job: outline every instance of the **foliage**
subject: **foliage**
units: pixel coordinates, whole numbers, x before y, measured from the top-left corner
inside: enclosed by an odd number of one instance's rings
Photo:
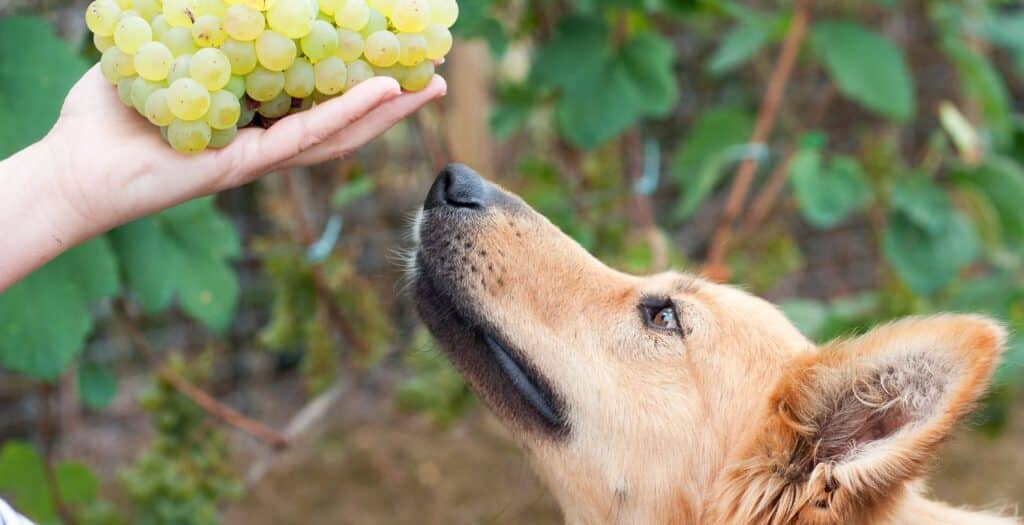
[[[55,486],[61,502],[79,514],[94,517],[86,523],[99,524],[104,521],[95,519],[100,513],[102,503],[97,501],[99,482],[95,475],[81,463],[71,461],[59,463],[53,468],[54,486],[48,479],[44,460],[30,444],[18,441],[8,441],[0,451],[0,492],[11,494],[22,513],[41,525],[60,523],[53,488]]]

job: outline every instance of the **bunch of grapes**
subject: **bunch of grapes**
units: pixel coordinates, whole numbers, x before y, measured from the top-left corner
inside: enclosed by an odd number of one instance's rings
[[[453,46],[450,29],[459,15],[457,0],[95,0],[87,7],[86,22],[102,55],[100,64],[104,77],[116,86],[120,100],[159,127],[166,141],[179,152],[190,153],[227,146],[240,128],[256,125],[267,127],[280,118],[341,94],[374,75],[394,77],[407,92],[425,89],[435,73],[435,63],[443,59]]]

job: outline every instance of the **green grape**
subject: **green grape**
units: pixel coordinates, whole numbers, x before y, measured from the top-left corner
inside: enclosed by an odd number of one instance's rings
[[[261,65],[266,68],[273,71],[283,71],[290,67],[296,57],[297,49],[294,41],[272,30],[265,30],[257,39],[255,44],[257,57]]]
[[[190,78],[190,66],[193,55],[189,54],[176,57],[167,76],[167,82],[170,84],[181,78]]]
[[[408,69],[400,82],[402,88],[407,91],[419,91],[427,87],[433,78],[435,71],[434,63],[429,61],[424,61]]]
[[[213,15],[204,15],[197,18],[192,27],[191,32],[193,40],[198,47],[213,47],[220,46],[226,39],[229,36],[223,27],[221,18]]]
[[[160,41],[166,45],[176,57],[187,54],[191,54],[198,50],[193,40],[191,32],[189,29],[181,27],[172,27],[165,32],[161,38]]]
[[[265,19],[262,13],[247,6],[241,4],[237,4],[228,8],[224,17],[224,27],[230,37],[239,41],[253,41],[262,33],[265,28]]]
[[[453,38],[449,30],[438,25],[429,25],[423,34],[427,44],[427,58],[431,60],[439,60],[445,57],[452,48]]]
[[[148,42],[139,48],[134,57],[133,64],[140,77],[152,81],[158,81],[166,79],[172,65],[174,58],[169,48],[165,45],[159,42]]]
[[[157,14],[150,23],[153,34],[153,39],[159,41],[161,40],[166,32],[171,29],[171,26],[167,23],[166,18],[163,14]]]
[[[369,18],[367,24],[359,32],[364,39],[364,40],[377,31],[383,31],[388,29],[388,22],[386,17],[380,12],[374,9],[370,9]]]
[[[232,75],[244,75],[249,73],[255,68],[258,63],[255,47],[252,42],[242,42],[229,38],[219,48],[227,57],[231,66]]]
[[[114,32],[114,39],[116,46],[124,52],[130,55],[135,54],[139,47],[152,40],[152,31],[148,23],[138,16],[131,16],[120,19]]]
[[[253,72],[246,76],[246,92],[253,100],[262,102],[270,100],[277,96],[283,89],[285,81],[284,74],[280,72],[271,71],[259,66]]]
[[[315,104],[313,105],[318,105],[323,103],[331,99],[336,97],[338,95],[327,95],[322,93],[318,91],[315,91],[311,98]]]
[[[195,53],[191,60],[189,71],[191,77],[211,92],[219,90],[226,86],[231,77],[231,65],[226,55],[220,49],[212,48],[204,48]]]
[[[332,56],[318,63],[314,66],[315,74],[315,86],[318,92],[328,95],[334,95],[342,92],[347,84],[347,69],[344,61],[337,57]]]
[[[130,0],[115,0],[115,1],[122,10],[128,10],[132,8],[132,1]]]
[[[170,144],[176,151],[187,154],[191,154],[198,153],[206,149],[211,140],[211,130],[208,124],[202,121],[188,121],[175,119],[168,127],[167,137]]]
[[[375,76],[390,77],[401,83],[404,79],[404,77],[408,71],[407,67],[397,64],[386,67],[374,67]]]
[[[361,30],[369,23],[370,17],[370,10],[365,1],[366,0],[342,0],[336,10],[334,16],[337,27],[357,31]]]
[[[284,72],[285,78],[284,91],[292,97],[302,99],[308,97],[314,92],[315,86],[315,73],[314,66],[307,60],[299,57],[289,69]]]
[[[225,129],[214,129],[211,133],[211,138],[208,147],[214,149],[220,149],[225,147],[231,143],[238,132],[238,127],[232,126]]]
[[[400,52],[400,44],[398,39],[394,34],[387,31],[379,31],[369,36],[366,40],[364,54],[368,62],[373,65],[379,67],[388,67],[394,65],[398,60]]]
[[[428,0],[397,0],[390,18],[392,23],[397,30],[401,32],[412,33],[422,32],[431,23],[432,15]]]
[[[343,0],[319,0],[318,5],[321,12],[321,16],[324,16],[329,22],[333,23],[335,13]]]
[[[397,0],[366,0],[370,7],[378,11],[386,17],[391,17]]]
[[[310,33],[303,37],[300,42],[302,51],[311,62],[315,63],[327,57],[335,54],[338,49],[338,35],[337,31],[333,25],[327,22],[318,20],[313,23]]]
[[[241,112],[236,127],[241,128],[249,125],[253,120],[255,118],[256,112],[254,108],[250,108],[244,100],[241,106]]]
[[[291,39],[298,39],[308,34],[316,17],[317,11],[312,9],[312,5],[306,0],[276,0],[268,10],[266,16],[268,25],[275,31]]]
[[[278,96],[268,101],[261,103],[257,111],[262,117],[274,119],[285,116],[291,108],[292,99],[286,92],[281,92]]]
[[[457,20],[459,15],[459,7],[456,0],[428,0],[430,5],[431,17],[431,23],[438,25],[444,28],[449,28],[453,26]]]
[[[211,128],[221,130],[232,127],[237,123],[241,110],[239,99],[231,93],[226,91],[216,91],[210,95],[210,106],[205,119]]]
[[[113,36],[122,13],[121,7],[113,0],[94,0],[87,8],[85,18],[88,29],[97,35],[107,37]]]
[[[168,105],[168,90],[164,87],[151,93],[145,102],[144,110],[144,114],[149,121],[154,125],[163,127],[169,125],[174,119],[174,115],[172,114]]]
[[[116,47],[111,47],[101,55],[100,63],[102,75],[111,83],[116,84],[121,78],[135,75],[133,61],[133,57],[124,53]]]
[[[196,16],[192,0],[164,0],[163,5],[163,14],[168,24],[173,27],[180,28],[187,28],[191,26]]]
[[[241,99],[245,94],[245,80],[240,76],[232,76],[230,80],[224,89],[226,91],[234,95],[237,99]]]
[[[168,89],[168,106],[176,118],[188,121],[201,119],[206,113],[210,105],[210,93],[198,82],[190,78],[180,78],[172,83]]]
[[[363,54],[365,46],[365,42],[361,34],[355,31],[340,28],[336,30],[338,38],[338,47],[335,54],[344,61],[349,62],[360,58]]]
[[[145,105],[148,98],[156,91],[163,88],[162,84],[155,82],[151,82],[141,77],[137,77],[133,82],[130,94],[133,107],[141,114],[145,114]]]
[[[297,108],[294,103],[294,101],[291,109],[289,110],[289,114],[298,113],[309,109],[314,105],[314,100],[312,96],[305,98],[301,99]]]
[[[350,90],[356,85],[375,76],[375,71],[369,64],[362,60],[356,60],[346,64],[347,70],[347,81],[346,90]]]
[[[145,20],[151,21],[162,12],[162,5],[160,0],[133,0],[133,9]]]
[[[397,35],[400,45],[399,63],[406,66],[413,66],[421,62],[426,58],[427,50],[427,43],[426,39],[422,34],[414,33],[402,33]]]
[[[108,36],[101,36],[97,34],[93,34],[93,40],[94,46],[101,54],[109,49],[114,46],[113,38]]]
[[[227,9],[227,4],[220,0],[192,0],[194,7],[194,13],[196,17],[208,16],[215,16],[222,19]]]
[[[275,0],[242,0],[239,2],[233,2],[236,3],[241,3],[241,4],[256,10],[263,12],[267,11],[275,2]]]
[[[125,106],[132,107],[131,92],[135,78],[138,78],[133,76],[131,77],[126,77],[119,80],[117,84],[117,89],[118,97]]]

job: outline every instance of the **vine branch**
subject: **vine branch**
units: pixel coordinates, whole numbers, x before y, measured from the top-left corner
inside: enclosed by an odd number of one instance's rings
[[[765,143],[774,127],[780,105],[793,70],[800,47],[806,35],[810,17],[811,0],[798,0],[794,15],[770,77],[750,142],[756,144]],[[752,158],[747,158],[742,161],[737,171],[727,200],[726,207],[712,238],[707,262],[704,269],[704,274],[714,280],[723,281],[728,279],[728,270],[724,263],[736,221],[746,200],[758,167],[758,161]]]

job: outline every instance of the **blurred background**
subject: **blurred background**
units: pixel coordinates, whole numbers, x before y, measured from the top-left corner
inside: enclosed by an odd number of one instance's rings
[[[518,193],[591,251],[614,267],[640,274],[678,267],[742,285],[777,302],[809,337],[822,341],[899,316],[950,310],[989,313],[1024,332],[1024,2],[967,0],[835,0],[818,2],[697,0],[463,0],[455,50],[442,69],[450,94],[347,160],[273,175],[251,186],[185,205],[120,228],[67,254],[0,295],[0,493],[42,524],[558,523],[559,513],[519,452],[438,353],[402,290],[401,261],[408,221],[440,166],[457,159]],[[67,89],[97,58],[83,22],[84,0],[0,0],[0,159],[40,138],[53,124]],[[937,496],[958,504],[1019,506],[1024,500],[1023,337],[1014,338],[992,392],[971,423],[944,449],[931,484]]]

